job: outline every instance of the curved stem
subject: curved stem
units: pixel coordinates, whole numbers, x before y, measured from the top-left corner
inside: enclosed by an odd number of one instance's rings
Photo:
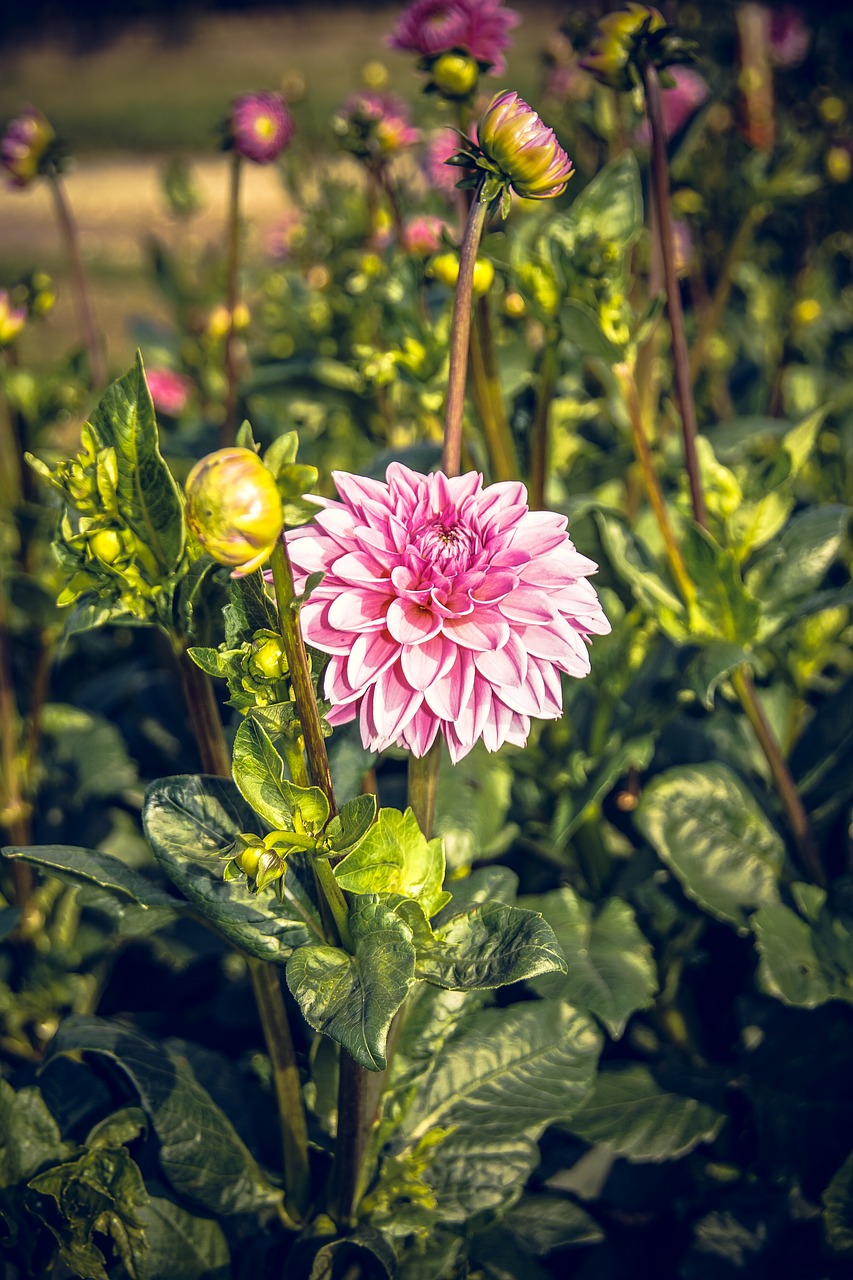
[[[691,377],[695,381],[704,365],[709,339],[718,327],[733,285],[735,271],[750,245],[758,226],[768,215],[770,209],[767,203],[758,203],[749,208],[730,246],[717,281],[710,303],[701,318],[690,355],[690,367]]]
[[[59,176],[52,174],[49,179],[54,198],[57,217],[66,246],[75,288],[80,323],[89,358],[90,369],[94,388],[99,389],[105,385],[106,375],[103,355],[97,332],[92,303],[82,259],[77,226]]]
[[[462,426],[472,311],[473,276],[478,248],[486,218],[487,206],[481,201],[479,188],[469,210],[461,247],[458,276],[451,323],[449,369],[442,462],[442,469],[446,475],[451,477],[459,474],[461,462]]]
[[[646,60],[642,68],[646,107],[651,133],[652,177],[652,193],[667,296],[667,307],[672,338],[675,385],[682,423],[686,467],[695,520],[702,528],[707,528],[707,516],[696,447],[697,424],[680,293],[675,264],[673,230],[669,198],[669,184],[665,133],[659,80],[655,67]]]
[[[239,244],[240,222],[239,216],[241,165],[242,156],[235,150],[232,154],[231,178],[227,235],[227,269],[226,302],[228,313],[228,329],[225,341],[224,364],[226,385],[225,390],[225,407],[221,439],[222,446],[228,446],[233,442],[236,428],[235,420],[237,400],[237,378],[235,344],[235,316],[239,291]]]

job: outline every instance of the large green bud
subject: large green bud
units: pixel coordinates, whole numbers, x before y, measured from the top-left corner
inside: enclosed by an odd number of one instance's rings
[[[234,577],[244,576],[262,565],[270,556],[282,532],[284,521],[282,500],[274,477],[252,450],[233,446],[209,454],[193,467],[186,484],[188,524],[208,554],[219,563],[232,567]]]

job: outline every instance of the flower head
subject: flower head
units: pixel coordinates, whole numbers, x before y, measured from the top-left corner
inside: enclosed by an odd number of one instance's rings
[[[394,30],[386,39],[386,43],[393,49],[417,53],[429,62],[449,52],[460,51],[470,56],[493,74],[502,74],[507,67],[503,55],[510,42],[510,31],[520,22],[520,16],[513,10],[504,8],[502,0],[416,0],[401,15]]]
[[[442,218],[429,214],[421,214],[409,218],[404,225],[404,246],[409,253],[425,258],[437,252],[440,246],[443,232],[449,231],[448,225]]]
[[[154,366],[146,370],[146,379],[156,410],[171,417],[178,417],[187,405],[192,389],[192,383],[186,376],[168,369]]]
[[[294,123],[281,94],[269,91],[260,91],[239,96],[233,103],[229,121],[228,132],[230,145],[242,156],[258,164],[272,163],[288,145],[294,133]]]
[[[412,126],[408,106],[394,94],[376,91],[360,91],[350,95],[333,121],[333,127],[347,148],[360,157],[389,157],[420,141],[420,131]]]
[[[597,35],[587,54],[581,61],[580,66],[605,84],[616,89],[629,89],[633,86],[632,65],[640,50],[656,37],[668,31],[667,24],[659,11],[651,6],[629,2],[624,9],[606,15],[599,20]]]
[[[515,91],[505,90],[494,97],[478,123],[477,136],[479,147],[485,156],[520,196],[535,199],[556,196],[563,192],[573,172],[572,162],[559,143],[553,130],[545,125],[535,111]]]
[[[24,327],[27,319],[27,309],[23,306],[15,306],[7,290],[3,289],[0,292],[0,347],[13,342],[17,338]]]
[[[432,135],[426,145],[423,162],[424,171],[431,186],[446,195],[452,197],[456,190],[456,185],[460,176],[458,171],[447,162],[458,153],[460,146],[460,136],[456,130],[445,126]]]
[[[270,556],[282,531],[284,520],[282,500],[273,475],[251,449],[233,447],[216,451],[201,459],[192,469],[186,483],[188,524],[211,557],[219,563],[233,567],[232,576],[243,576],[262,565]]]
[[[561,515],[529,511],[525,486],[514,481],[483,487],[482,476],[474,472],[450,479],[439,473],[424,476],[392,462],[384,483],[339,472],[333,475],[342,501],[325,500],[315,523],[287,534],[299,591],[310,573],[326,574],[301,611],[306,641],[331,656],[325,675],[325,695],[333,705],[328,721],[339,725],[358,717],[363,744],[376,751],[396,743],[422,757],[441,732],[455,762],[467,754],[481,737],[490,752],[507,742],[524,745],[532,717],[555,719],[562,715],[561,671],[580,678],[590,671],[586,637],[611,630],[588,576],[598,567],[574,548]]]
[[[0,161],[10,176],[10,187],[24,188],[37,177],[42,160],[55,137],[54,130],[43,114],[33,107],[28,107],[8,125],[0,143]]]

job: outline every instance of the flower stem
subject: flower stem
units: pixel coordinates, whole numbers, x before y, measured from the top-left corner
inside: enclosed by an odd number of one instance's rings
[[[774,783],[787,817],[803,865],[819,885],[826,887],[826,878],[816,840],[802,801],[768,719],[761,704],[748,666],[744,665],[733,672],[731,678],[734,689],[768,764]]]
[[[26,803],[23,792],[18,745],[18,715],[6,626],[3,596],[0,591],[0,782],[0,826],[7,828],[10,844],[24,848],[32,844],[31,818],[31,806]],[[11,875],[14,900],[18,907],[27,908],[33,889],[33,872],[27,864],[14,860],[11,865]]]
[[[682,308],[674,254],[674,243],[669,195],[669,181],[660,84],[656,68],[646,59],[642,67],[646,108],[651,132],[652,194],[663,267],[672,340],[675,384],[681,418],[686,466],[695,520],[703,528],[707,528],[707,516],[696,447],[697,424]]]
[[[557,370],[558,334],[551,334],[547,342],[539,371],[539,393],[537,399],[535,416],[532,427],[529,484],[530,506],[532,510],[544,510],[546,503],[547,472],[549,451],[549,413],[556,383]]]
[[[519,469],[514,441],[506,414],[496,367],[488,298],[483,295],[477,299],[470,339],[470,360],[474,397],[492,466],[493,477],[497,481],[517,480],[519,476]]]
[[[422,832],[429,840],[432,836],[441,754],[441,735],[438,735],[434,743],[423,757],[419,758],[410,753],[408,764],[408,802],[413,811]]]
[[[307,1127],[295,1050],[277,972],[272,964],[246,957],[268,1055],[272,1066],[273,1081],[278,1107],[284,1163],[285,1202],[291,1217],[301,1220],[307,1207],[310,1193]],[[181,638],[172,636],[180,677],[203,767],[209,774],[231,778],[231,756],[223,734],[222,725],[211,681],[192,661]]]
[[[614,366],[614,372],[622,389],[628,411],[634,450],[639,465],[647,495],[661,533],[673,576],[688,608],[696,599],[696,589],[688,572],[670,520],[664,497],[651,454],[644,429],[639,397],[633,372],[629,365],[623,362]]]
[[[480,198],[481,192],[478,188],[470,208],[461,245],[459,267],[451,324],[449,373],[446,406],[442,468],[447,476],[458,476],[461,465],[462,425],[472,312],[473,276],[478,247],[486,219],[487,206]]]
[[[235,149],[232,153],[229,207],[227,233],[227,266],[226,305],[228,312],[228,330],[226,335],[224,357],[225,385],[225,403],[221,437],[221,442],[224,448],[233,443],[236,426],[235,420],[237,400],[237,378],[235,344],[235,316],[239,289],[240,183],[242,168],[240,153]]]
[[[49,180],[53,193],[57,218],[65,242],[74,283],[80,323],[89,358],[90,370],[94,387],[100,390],[106,383],[105,363],[97,332],[92,303],[82,259],[77,226],[60,179],[57,174],[51,174]]]
[[[694,383],[704,365],[709,339],[718,327],[733,284],[735,271],[750,245],[758,226],[770,213],[770,205],[765,201],[750,206],[730,246],[718,278],[710,303],[701,318],[690,355],[690,372]]]
[[[310,1198],[310,1175],[307,1128],[298,1066],[276,966],[249,956],[247,961],[257,1006],[272,1067],[273,1081],[281,1124],[286,1209],[298,1221],[304,1218]]]
[[[332,816],[338,813],[334,795],[328,758],[307,655],[299,624],[292,570],[283,536],[277,543],[271,558],[271,565],[280,627],[298,714],[302,730],[310,775],[314,784],[322,790],[329,804]]]

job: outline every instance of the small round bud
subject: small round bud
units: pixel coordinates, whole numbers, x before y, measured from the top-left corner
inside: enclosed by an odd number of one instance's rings
[[[454,52],[449,52],[441,55],[434,64],[431,71],[432,81],[440,92],[449,99],[461,100],[469,97],[476,86],[479,78],[479,66],[473,58]]]
[[[269,639],[262,644],[253,655],[252,662],[263,677],[270,680],[280,679],[286,674],[287,668],[286,660],[281,642],[275,639]]]
[[[530,199],[548,198],[562,194],[573,172],[572,162],[559,143],[553,130],[546,126],[535,111],[514,91],[504,91],[495,96],[479,121],[477,133],[478,146],[519,196]]]
[[[268,164],[274,161],[290,142],[294,131],[294,123],[281,94],[267,91],[244,94],[233,103],[229,125],[229,141],[234,150],[247,159],[258,164]]]
[[[121,535],[117,530],[109,529],[100,529],[88,538],[88,545],[92,555],[107,565],[111,565],[121,556],[125,549]]]
[[[605,15],[599,22],[597,34],[588,53],[580,62],[581,67],[605,85],[617,89],[631,89],[633,82],[630,68],[648,38],[666,30],[665,20],[656,8],[638,3],[628,3],[625,9]]]
[[[235,447],[220,450],[206,456],[193,467],[186,484],[188,523],[209,555],[219,563],[232,566],[235,576],[242,576],[257,568],[269,558],[282,532],[284,517],[282,502],[274,477],[252,450]]]
[[[451,251],[439,255],[433,259],[428,269],[428,274],[450,288],[455,287],[459,272],[459,260],[457,255]],[[488,291],[494,279],[494,267],[488,259],[477,258],[475,262],[472,285],[475,294],[482,294]]]
[[[42,113],[30,106],[21,115],[10,122],[0,142],[0,162],[10,176],[10,186],[21,188],[28,186],[38,174],[40,164],[48,148],[55,138],[54,130]]]
[[[263,844],[251,845],[242,850],[236,859],[242,871],[252,878],[256,875],[261,857],[265,855],[267,851]]]

